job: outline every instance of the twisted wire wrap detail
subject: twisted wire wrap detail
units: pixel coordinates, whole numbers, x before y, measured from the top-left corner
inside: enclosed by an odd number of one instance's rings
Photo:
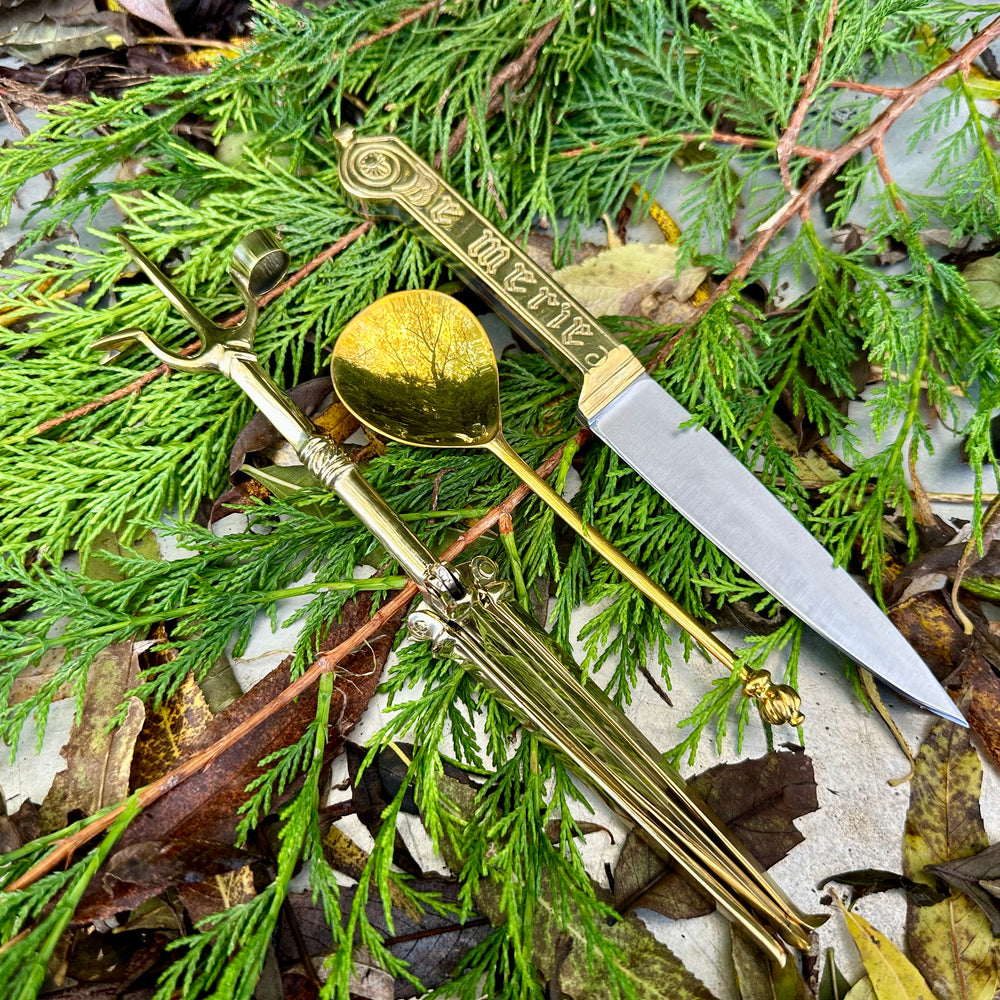
[[[303,463],[324,486],[334,492],[337,480],[347,472],[354,468],[353,464],[338,446],[318,434],[310,437],[298,451]]]

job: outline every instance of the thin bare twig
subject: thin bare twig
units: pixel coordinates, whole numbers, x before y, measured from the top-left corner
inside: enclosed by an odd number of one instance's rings
[[[136,44],[188,47],[195,48],[213,48],[226,51],[239,52],[240,43],[207,38],[191,38],[165,35],[161,36],[156,36],[144,36],[136,39]]]
[[[773,144],[770,140],[719,131],[713,131],[709,136],[696,133],[679,133],[679,138],[692,142],[717,142],[755,148],[767,148]],[[830,151],[815,147],[798,144],[790,146],[790,153],[818,161],[826,160],[832,155]]]
[[[780,172],[786,191],[791,193],[793,189],[789,166],[789,161],[809,109],[814,99],[814,94],[819,78],[826,44],[832,33],[836,17],[838,0],[832,0],[823,31],[819,39],[812,64],[804,82],[802,93],[787,126],[776,147],[776,153]]]

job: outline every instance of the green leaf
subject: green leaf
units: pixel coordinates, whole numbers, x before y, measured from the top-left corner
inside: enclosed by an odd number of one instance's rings
[[[980,258],[968,264],[962,271],[963,276],[971,296],[982,308],[987,309],[1000,307],[1000,256],[995,255]]]
[[[826,951],[823,971],[818,988],[817,1000],[845,1000],[851,989],[850,984],[840,971],[835,963],[833,949],[829,947]]]
[[[903,849],[904,873],[918,882],[933,883],[933,876],[926,871],[927,866],[966,857],[988,847],[979,804],[983,769],[967,730],[946,722],[935,723],[916,758]],[[985,914],[966,895],[953,892],[947,899],[932,906],[907,905],[907,940],[909,952],[940,1000],[992,1000],[998,984],[998,967],[989,921]]]
[[[85,570],[88,577],[97,580],[122,581],[124,577],[121,559],[136,554],[147,560],[160,559],[159,544],[154,533],[150,530],[133,541],[131,545],[124,545],[116,534],[107,530],[100,533],[94,541],[94,547],[86,564]]]
[[[879,1000],[875,992],[869,977],[865,976],[854,985],[846,995],[845,1000]]]

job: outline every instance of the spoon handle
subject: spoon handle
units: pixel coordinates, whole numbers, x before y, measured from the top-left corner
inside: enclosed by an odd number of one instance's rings
[[[623,576],[646,596],[675,623],[695,637],[702,646],[731,671],[736,664],[733,652],[704,627],[669,596],[646,574],[594,528],[585,524],[572,506],[550,487],[521,457],[501,434],[496,436],[486,447],[502,461],[571,527],[581,538],[615,567]]]
[[[774,685],[766,671],[751,671],[737,664],[733,652],[674,600],[654,581],[593,527],[585,524],[574,509],[560,496],[527,464],[502,435],[498,434],[485,446],[503,462],[547,504],[588,544],[601,555],[670,619],[698,641],[705,649],[731,671],[738,668],[746,695],[756,700],[767,721],[773,724],[799,725],[803,721],[798,693],[786,685]]]

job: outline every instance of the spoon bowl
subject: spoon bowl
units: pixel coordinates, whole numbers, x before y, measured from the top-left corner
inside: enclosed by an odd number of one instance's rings
[[[429,289],[393,293],[372,303],[348,323],[336,341],[331,372],[341,401],[359,420],[390,439],[417,446],[454,448],[485,447],[501,434],[498,375],[495,359],[486,332],[471,312],[450,296]]]

